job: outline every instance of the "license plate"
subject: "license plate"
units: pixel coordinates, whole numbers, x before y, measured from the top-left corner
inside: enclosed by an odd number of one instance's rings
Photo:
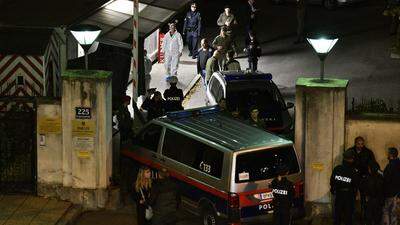
[[[260,198],[261,196],[261,200],[272,199],[273,197],[273,193],[271,192],[267,192],[269,193],[261,193]]]

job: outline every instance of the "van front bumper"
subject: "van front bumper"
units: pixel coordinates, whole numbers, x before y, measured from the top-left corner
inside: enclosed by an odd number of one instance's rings
[[[273,220],[273,213],[269,213],[264,215],[251,217],[243,218],[241,220],[241,224],[251,225],[254,224],[258,224],[262,223],[264,224],[268,222],[272,222]]]

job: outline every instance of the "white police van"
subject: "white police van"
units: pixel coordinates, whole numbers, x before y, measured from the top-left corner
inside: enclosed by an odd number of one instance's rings
[[[150,121],[137,136],[137,140],[133,147],[123,150],[123,155],[138,164],[143,164],[156,169],[167,168],[177,183],[180,189],[183,208],[196,214],[201,215],[204,225],[225,224],[244,224],[250,222],[263,221],[272,215],[273,209],[272,203],[273,195],[269,185],[272,180],[276,175],[276,168],[284,164],[290,168],[289,179],[295,183],[295,206],[303,208],[303,183],[300,168],[294,147],[292,142],[275,135],[219,114],[217,107],[206,107],[197,109],[170,113],[166,116]]]

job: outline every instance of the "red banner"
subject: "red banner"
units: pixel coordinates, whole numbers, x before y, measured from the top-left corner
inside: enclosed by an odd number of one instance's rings
[[[160,51],[163,49],[161,49],[162,47],[164,36],[166,34],[164,34],[160,32],[159,34],[158,49],[158,63],[164,63],[164,53]]]

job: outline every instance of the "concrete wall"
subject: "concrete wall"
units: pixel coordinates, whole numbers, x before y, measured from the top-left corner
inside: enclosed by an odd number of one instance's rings
[[[355,137],[360,136],[364,137],[366,142],[366,146],[371,149],[374,153],[376,158],[382,169],[386,166],[387,162],[386,155],[386,150],[390,147],[396,147],[400,149],[400,119],[385,119],[387,120],[376,118],[353,118],[349,117],[346,121],[346,126],[345,145],[346,149],[353,146]]]
[[[54,185],[58,185],[62,184],[62,179],[63,175],[62,170],[62,140],[61,127],[58,133],[57,129],[55,130],[45,130],[53,123],[57,123],[57,120],[61,125],[61,108],[60,101],[41,101],[39,98],[37,108],[37,119],[38,123],[37,132],[37,177],[39,185],[43,184]],[[38,188],[40,196],[41,195],[40,190],[42,189]],[[48,120],[46,125],[46,120]]]

